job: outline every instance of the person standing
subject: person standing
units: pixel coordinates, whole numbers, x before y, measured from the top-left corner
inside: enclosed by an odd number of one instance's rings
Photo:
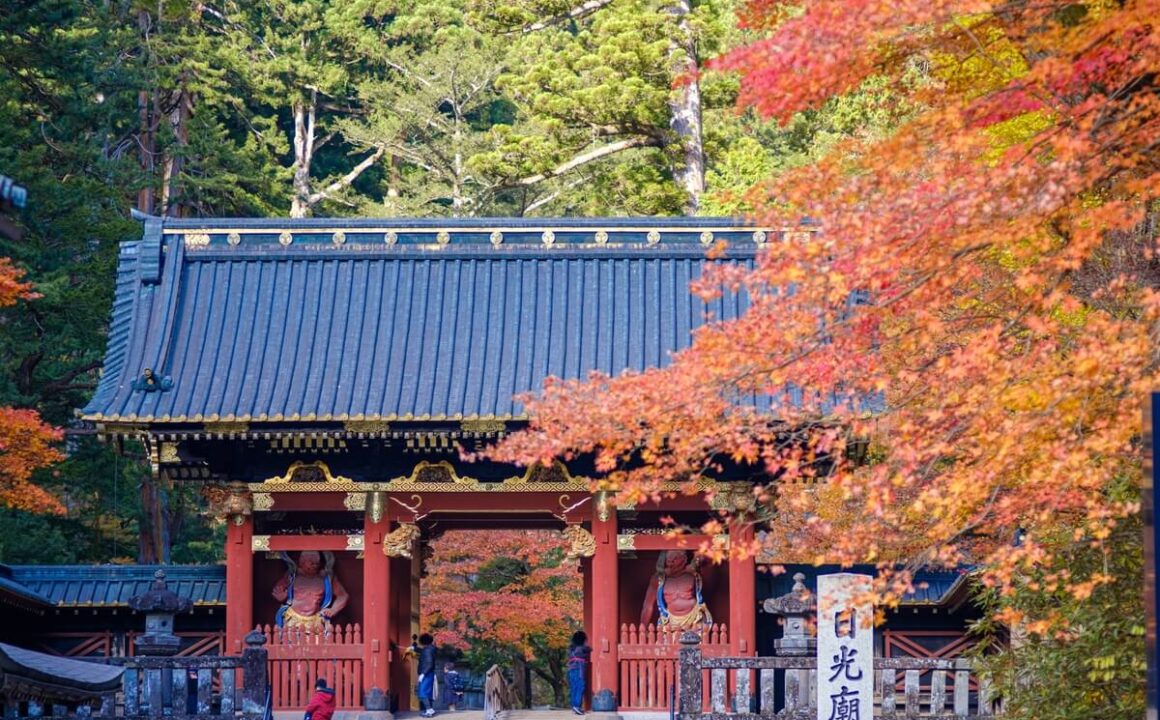
[[[436,664],[436,650],[433,638],[430,634],[424,633],[418,637],[419,648],[418,655],[418,689],[417,694],[420,704],[421,713],[423,717],[433,717],[435,714],[433,698]]]
[[[317,678],[315,685],[316,691],[305,711],[304,720],[331,720],[336,706],[335,691],[327,686],[325,678]]]
[[[450,711],[455,712],[464,695],[463,686],[463,679],[458,672],[453,662],[449,662],[445,665],[443,677],[443,692],[444,700]]]
[[[585,715],[582,708],[586,689],[586,676],[592,650],[587,644],[587,635],[582,631],[578,631],[573,634],[567,656],[568,678],[572,710],[575,715]]]

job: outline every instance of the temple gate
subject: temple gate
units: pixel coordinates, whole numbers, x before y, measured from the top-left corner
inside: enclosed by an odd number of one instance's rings
[[[751,478],[744,469],[702,481],[700,494],[667,496],[658,503],[618,508],[614,494],[593,491],[591,460],[531,469],[461,459],[527,422],[516,396],[539,389],[547,377],[582,378],[595,369],[613,374],[663,365],[709,317],[727,319],[744,312],[745,297],[727,294],[707,305],[687,290],[707,262],[751,263],[762,243],[779,241],[781,233],[713,219],[676,218],[659,220],[146,220],[143,239],[123,244],[104,376],[84,416],[108,439],[144,442],[158,483],[196,482],[204,486],[208,503],[226,522],[226,652],[240,652],[245,635],[257,627],[267,636],[276,705],[297,708],[316,676],[333,680],[343,707],[377,704],[385,691],[407,707],[412,670],[401,654],[418,626],[417,603],[423,540],[433,531],[485,519],[499,526],[551,528],[566,533],[585,579],[584,623],[594,650],[590,682],[595,710],[667,708],[678,653],[670,632],[659,630],[657,613],[707,629],[704,653],[756,655],[755,565],[752,557],[694,570],[689,564],[704,537],[669,538],[660,533],[662,515],[696,527],[723,509],[752,502]],[[729,258],[706,259],[705,249],[722,239],[729,244]],[[731,538],[749,540],[749,527],[735,526]]]

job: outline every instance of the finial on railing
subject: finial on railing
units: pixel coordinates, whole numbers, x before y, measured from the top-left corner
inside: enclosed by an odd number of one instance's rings
[[[246,646],[250,648],[259,648],[263,646],[267,643],[267,638],[266,634],[257,629],[255,629],[247,634],[244,639]]]

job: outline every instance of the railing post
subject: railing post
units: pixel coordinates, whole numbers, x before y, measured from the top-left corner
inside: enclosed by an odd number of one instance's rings
[[[685,631],[680,636],[681,647],[679,653],[680,710],[679,715],[680,720],[695,720],[701,716],[703,696],[701,637],[697,632]]]
[[[243,686],[242,712],[247,715],[264,713],[268,681],[268,652],[265,647],[266,639],[264,634],[256,630],[245,636],[245,648],[242,654]]]

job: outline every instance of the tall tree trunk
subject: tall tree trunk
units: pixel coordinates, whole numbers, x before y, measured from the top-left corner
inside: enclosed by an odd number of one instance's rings
[[[674,178],[687,194],[686,215],[695,215],[699,207],[700,198],[704,190],[704,155],[703,151],[701,94],[697,76],[698,66],[695,40],[689,22],[691,7],[690,0],[674,0],[667,10],[675,17],[676,30],[671,41],[669,55],[673,71],[678,83],[670,100],[671,117],[670,126],[677,136],[681,149],[680,161],[674,169]]]
[[[180,185],[180,177],[184,167],[189,138],[188,122],[192,115],[193,101],[188,92],[183,88],[175,92],[171,101],[172,107],[169,113],[169,120],[175,139],[175,147],[166,150],[163,168],[162,201],[162,213],[173,218],[183,216],[185,204],[181,199],[182,189]]]
[[[167,480],[162,473],[149,472],[143,479],[141,487],[142,513],[139,523],[140,527],[140,537],[138,553],[138,562],[142,564],[168,564],[170,560],[170,548],[171,542],[168,494],[166,486]]]
[[[314,144],[317,92],[312,89],[310,101],[300,100],[294,104],[294,136],[293,147],[295,155],[293,181],[293,197],[291,211],[291,218],[305,218],[310,214],[312,189],[310,175]]]
[[[548,661],[548,665],[552,679],[551,684],[554,697],[554,704],[558,707],[564,707],[565,697],[565,680],[563,666],[560,660],[558,653],[553,653]]]
[[[137,209],[145,214],[152,214],[154,209],[154,194],[153,185],[155,146],[154,119],[152,112],[155,90],[142,89],[138,94],[138,119],[140,136],[138,146],[139,163],[142,173],[143,184],[138,192]],[[148,46],[145,41],[151,31],[152,19],[148,11],[139,11],[137,17],[138,25],[142,38],[144,57],[149,58]]]
[[[452,189],[453,195],[453,217],[462,217],[464,213],[465,201],[463,195],[463,177],[464,173],[462,147],[462,119],[457,104],[454,109],[455,115],[453,142],[455,150],[454,154],[453,183]]]

